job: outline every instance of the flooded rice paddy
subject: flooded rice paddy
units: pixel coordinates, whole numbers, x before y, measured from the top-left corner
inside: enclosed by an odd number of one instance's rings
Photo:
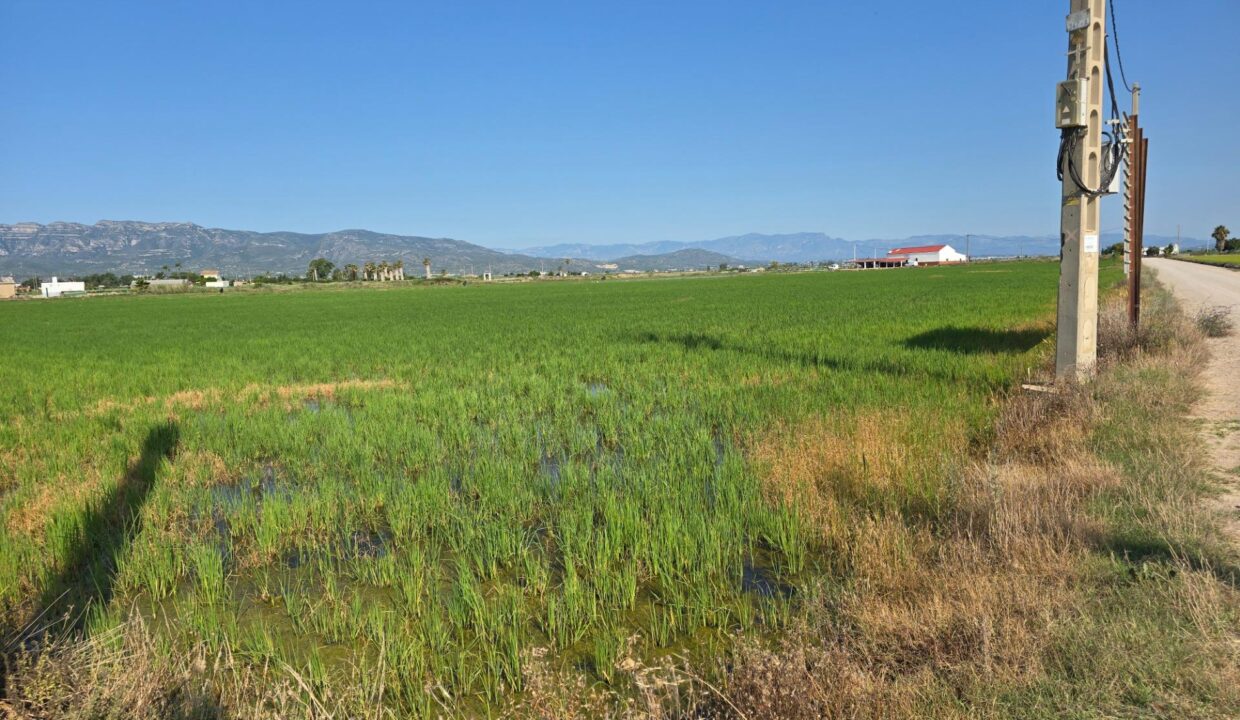
[[[1027,333],[1005,345],[1002,328],[1038,322],[1054,306],[1055,266],[1029,263],[1002,278],[961,267],[932,278],[913,272],[802,275],[400,290],[104,299],[75,303],[25,303],[3,308],[0,326],[17,353],[0,371],[0,402],[13,411],[1,430],[0,602],[7,618],[63,618],[76,632],[96,633],[139,615],[165,639],[169,652],[201,642],[254,664],[285,664],[313,683],[377,683],[384,704],[400,715],[435,716],[446,706],[482,714],[520,697],[533,651],[603,687],[622,687],[617,669],[626,657],[718,657],[741,635],[776,636],[806,603],[818,602],[850,578],[837,550],[852,520],[886,513],[929,522],[949,490],[946,478],[961,449],[987,432],[992,395],[1020,377],[1041,352]],[[826,511],[805,501],[827,485],[860,489]],[[878,436],[861,431],[894,406],[900,410]],[[797,469],[805,448],[819,448],[812,470]],[[227,326],[228,343],[200,341]]]

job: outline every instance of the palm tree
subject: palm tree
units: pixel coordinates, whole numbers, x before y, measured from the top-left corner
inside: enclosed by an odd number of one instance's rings
[[[357,280],[358,274],[358,265],[350,263],[345,266],[344,270],[346,278],[352,281]]]
[[[425,277],[427,279],[431,279],[431,262],[429,257],[424,257],[422,261],[424,267]]]
[[[368,260],[364,265],[364,274],[363,279],[368,280],[374,279],[375,263]]]
[[[404,280],[403,263],[403,259],[395,261],[394,265],[396,277],[397,280]]]
[[[1220,225],[1215,228],[1211,235],[1215,242],[1217,251],[1222,252],[1226,250],[1227,242],[1230,232],[1227,227]]]
[[[387,261],[381,261],[378,267],[379,275],[379,280],[383,281],[387,281],[389,278],[389,265]]]

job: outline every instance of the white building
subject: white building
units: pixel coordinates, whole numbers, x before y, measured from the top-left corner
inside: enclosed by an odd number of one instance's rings
[[[148,282],[148,286],[153,290],[162,290],[166,291],[187,290],[190,288],[191,284],[189,280],[181,278],[174,278],[170,279],[153,279]]]
[[[968,257],[946,244],[906,247],[892,249],[888,254],[888,259],[894,260],[903,259],[905,264],[912,265],[934,265],[967,262]]]
[[[57,277],[53,277],[50,283],[45,282],[40,284],[40,293],[43,297],[48,298],[58,297],[66,293],[85,293],[85,286],[84,282],[64,281],[59,281]]]

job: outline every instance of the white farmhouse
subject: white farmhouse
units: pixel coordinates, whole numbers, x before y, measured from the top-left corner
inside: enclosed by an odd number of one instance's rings
[[[40,293],[42,297],[49,298],[58,297],[66,293],[85,293],[85,283],[80,281],[59,281],[57,277],[53,277],[50,283],[45,282],[40,284]]]
[[[937,245],[918,246],[897,248],[889,251],[888,257],[893,259],[902,258],[908,265],[934,265],[967,262],[969,258],[945,243]]]

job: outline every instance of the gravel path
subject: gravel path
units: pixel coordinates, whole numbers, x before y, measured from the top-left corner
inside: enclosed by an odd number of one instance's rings
[[[1194,408],[1194,415],[1202,420],[1214,464],[1226,484],[1224,493],[1216,500],[1227,519],[1226,526],[1233,538],[1240,542],[1240,271],[1175,260],[1148,258],[1143,263],[1155,270],[1160,281],[1170,289],[1190,314],[1202,308],[1225,306],[1232,308],[1232,318],[1238,327],[1231,336],[1207,340],[1212,355],[1204,376],[1207,394]]]

